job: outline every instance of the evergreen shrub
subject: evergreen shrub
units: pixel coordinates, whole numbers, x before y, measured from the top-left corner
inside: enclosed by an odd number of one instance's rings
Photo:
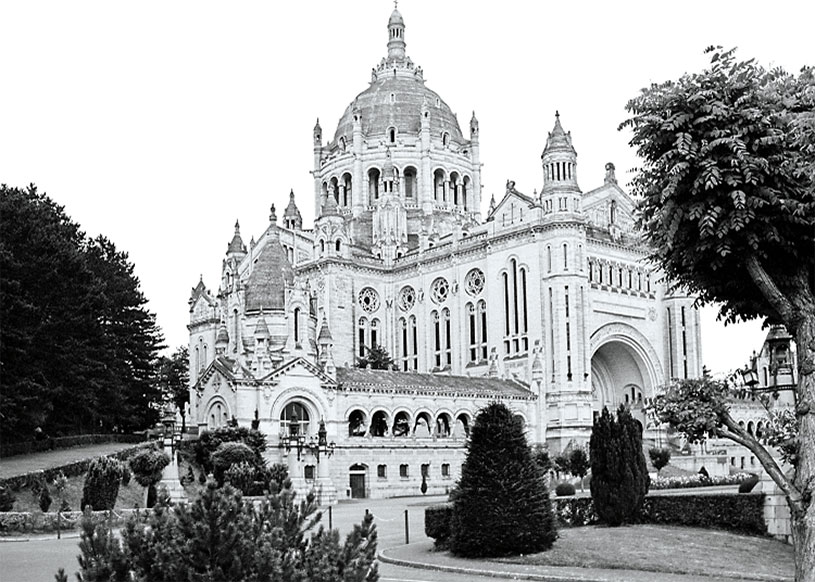
[[[425,531],[426,535],[434,540],[434,547],[439,550],[447,549],[451,532],[450,525],[452,517],[453,508],[452,504],[447,503],[428,507],[425,510]]]
[[[256,457],[255,464],[259,465],[263,463],[262,454],[267,448],[265,435],[258,430],[241,427],[226,426],[210,431],[203,432],[197,440],[191,445],[196,463],[207,473],[213,472],[214,468],[211,457],[221,444],[228,442],[238,442],[247,445],[254,453]]]
[[[38,498],[38,503],[41,511],[46,512],[48,511],[52,503],[52,498],[49,490],[47,484],[44,484],[39,493]]]
[[[81,509],[84,510],[86,506],[90,506],[94,510],[101,511],[112,510],[115,505],[123,473],[123,464],[114,458],[103,456],[93,460],[90,465],[84,483],[81,504]]]
[[[215,478],[220,486],[224,483],[225,472],[231,467],[243,463],[250,465],[254,468],[257,463],[257,458],[255,454],[249,446],[241,442],[224,442],[215,450],[211,456],[213,471]]]
[[[558,497],[569,496],[575,495],[576,491],[575,487],[570,483],[564,482],[557,485],[555,489],[555,492]]]
[[[16,498],[8,487],[0,486],[0,512],[11,512],[13,508]]]
[[[641,427],[633,418],[625,406],[621,405],[618,410],[616,421],[605,406],[600,416],[595,419],[590,441],[590,451],[592,476],[590,488],[597,514],[602,522],[612,526],[635,522],[641,510],[650,481],[642,448]]]
[[[450,541],[450,549],[455,554],[468,557],[482,557],[534,553],[550,548],[556,537],[554,518],[544,478],[533,457],[520,422],[503,403],[493,402],[477,415],[470,434],[467,455],[457,489],[451,496],[453,507]]]

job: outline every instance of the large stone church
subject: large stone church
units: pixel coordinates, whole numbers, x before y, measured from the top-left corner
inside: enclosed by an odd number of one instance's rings
[[[369,85],[350,102],[331,136],[318,123],[313,129],[314,226],[304,225],[292,192],[281,214],[272,205],[268,228],[246,244],[238,225],[222,259],[222,278],[211,288],[199,281],[189,300],[191,414],[201,431],[233,422],[248,426],[254,421],[269,438],[269,462],[286,462],[297,487],[317,489],[327,503],[338,497],[377,497],[416,494],[425,482],[429,493],[445,492],[459,477],[468,431],[479,409],[495,399],[505,402],[523,423],[530,442],[548,445],[553,453],[588,441],[594,415],[607,405],[630,404],[648,433],[652,430],[641,407],[667,379],[701,374],[700,321],[691,297],[674,293],[646,262],[647,251],[634,227],[632,198],[618,185],[613,164],[606,164],[604,182],[584,193],[577,181],[577,154],[566,121],[554,114],[552,131],[541,134],[541,183],[525,194],[510,180],[501,200],[482,201],[479,122],[474,114],[464,132],[448,104],[425,84],[423,69],[407,57],[404,18],[394,9],[387,24],[387,53],[372,70]],[[394,360],[392,371],[355,366],[375,346],[384,347]]]

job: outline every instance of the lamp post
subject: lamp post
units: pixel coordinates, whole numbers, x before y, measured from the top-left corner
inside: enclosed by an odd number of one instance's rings
[[[167,399],[162,411],[163,412],[161,421],[164,426],[164,441],[163,443],[165,447],[169,444],[171,455],[174,447],[174,435],[175,415],[175,411],[171,402]]]

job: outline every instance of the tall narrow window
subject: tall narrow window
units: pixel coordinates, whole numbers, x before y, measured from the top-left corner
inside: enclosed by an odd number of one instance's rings
[[[437,311],[431,312],[431,317],[433,324],[433,335],[434,357],[435,368],[441,368],[442,356],[441,345],[441,334],[442,334],[440,317]]]
[[[449,309],[444,309],[442,313],[442,317],[444,328],[444,362],[447,367],[451,366],[452,362],[451,337],[451,318]]]
[[[563,246],[563,268],[564,270],[568,270],[568,245],[564,243]]]
[[[366,339],[368,323],[366,318],[362,318],[359,320],[358,331],[358,354],[360,358],[365,356],[366,345],[367,337]]]
[[[235,342],[233,348],[233,352],[237,352],[237,348],[239,341],[239,329],[240,323],[239,321],[238,310],[234,308],[233,313],[233,337]]]
[[[293,332],[294,340],[295,344],[300,344],[300,307],[294,309],[293,324]]]
[[[404,318],[400,318],[398,323],[399,335],[399,353],[401,361],[401,367],[403,371],[407,371],[409,368],[409,362],[408,358],[409,354],[409,339],[407,322]]]
[[[418,336],[416,320],[416,316],[410,316],[408,322],[410,341],[410,369],[414,370],[418,370]]]
[[[487,316],[486,303],[484,300],[480,300],[477,307],[480,324],[480,340],[481,360],[486,361],[488,356],[487,337]]]
[[[466,311],[466,336],[468,339],[469,348],[468,349],[468,362],[472,363],[477,362],[478,358],[477,336],[476,313],[475,306],[471,303],[467,303],[465,307]]]
[[[371,321],[370,334],[370,347],[373,348],[378,345],[378,339],[377,335],[378,321],[376,318]]]

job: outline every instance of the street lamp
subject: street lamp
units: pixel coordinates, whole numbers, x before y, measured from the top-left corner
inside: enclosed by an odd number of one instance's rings
[[[301,459],[301,455],[306,441],[305,435],[300,433],[299,420],[296,413],[294,413],[289,422],[289,428],[288,433],[284,431],[281,435],[281,445],[285,450],[287,454],[290,452],[293,447],[296,448],[298,461]]]
[[[164,426],[164,444],[169,444],[172,450],[174,443],[175,410],[171,402],[168,399],[164,407],[161,421]]]
[[[328,443],[326,430],[324,420],[321,419],[318,434],[317,440],[312,436],[308,443],[306,443],[306,436],[300,432],[300,428],[297,415],[295,413],[290,420],[289,431],[281,433],[281,442],[280,446],[285,450],[287,454],[294,448],[296,448],[298,461],[300,461],[304,451],[308,452],[315,456],[318,464],[322,455],[329,457],[333,455],[336,446],[334,442]]]
[[[314,442],[313,436],[309,445],[309,449],[316,458],[318,465],[320,461],[320,455],[322,454],[328,457],[333,456],[336,445],[332,440],[331,444],[327,442],[327,432],[323,418],[321,419],[318,432],[318,438],[316,442]]]

